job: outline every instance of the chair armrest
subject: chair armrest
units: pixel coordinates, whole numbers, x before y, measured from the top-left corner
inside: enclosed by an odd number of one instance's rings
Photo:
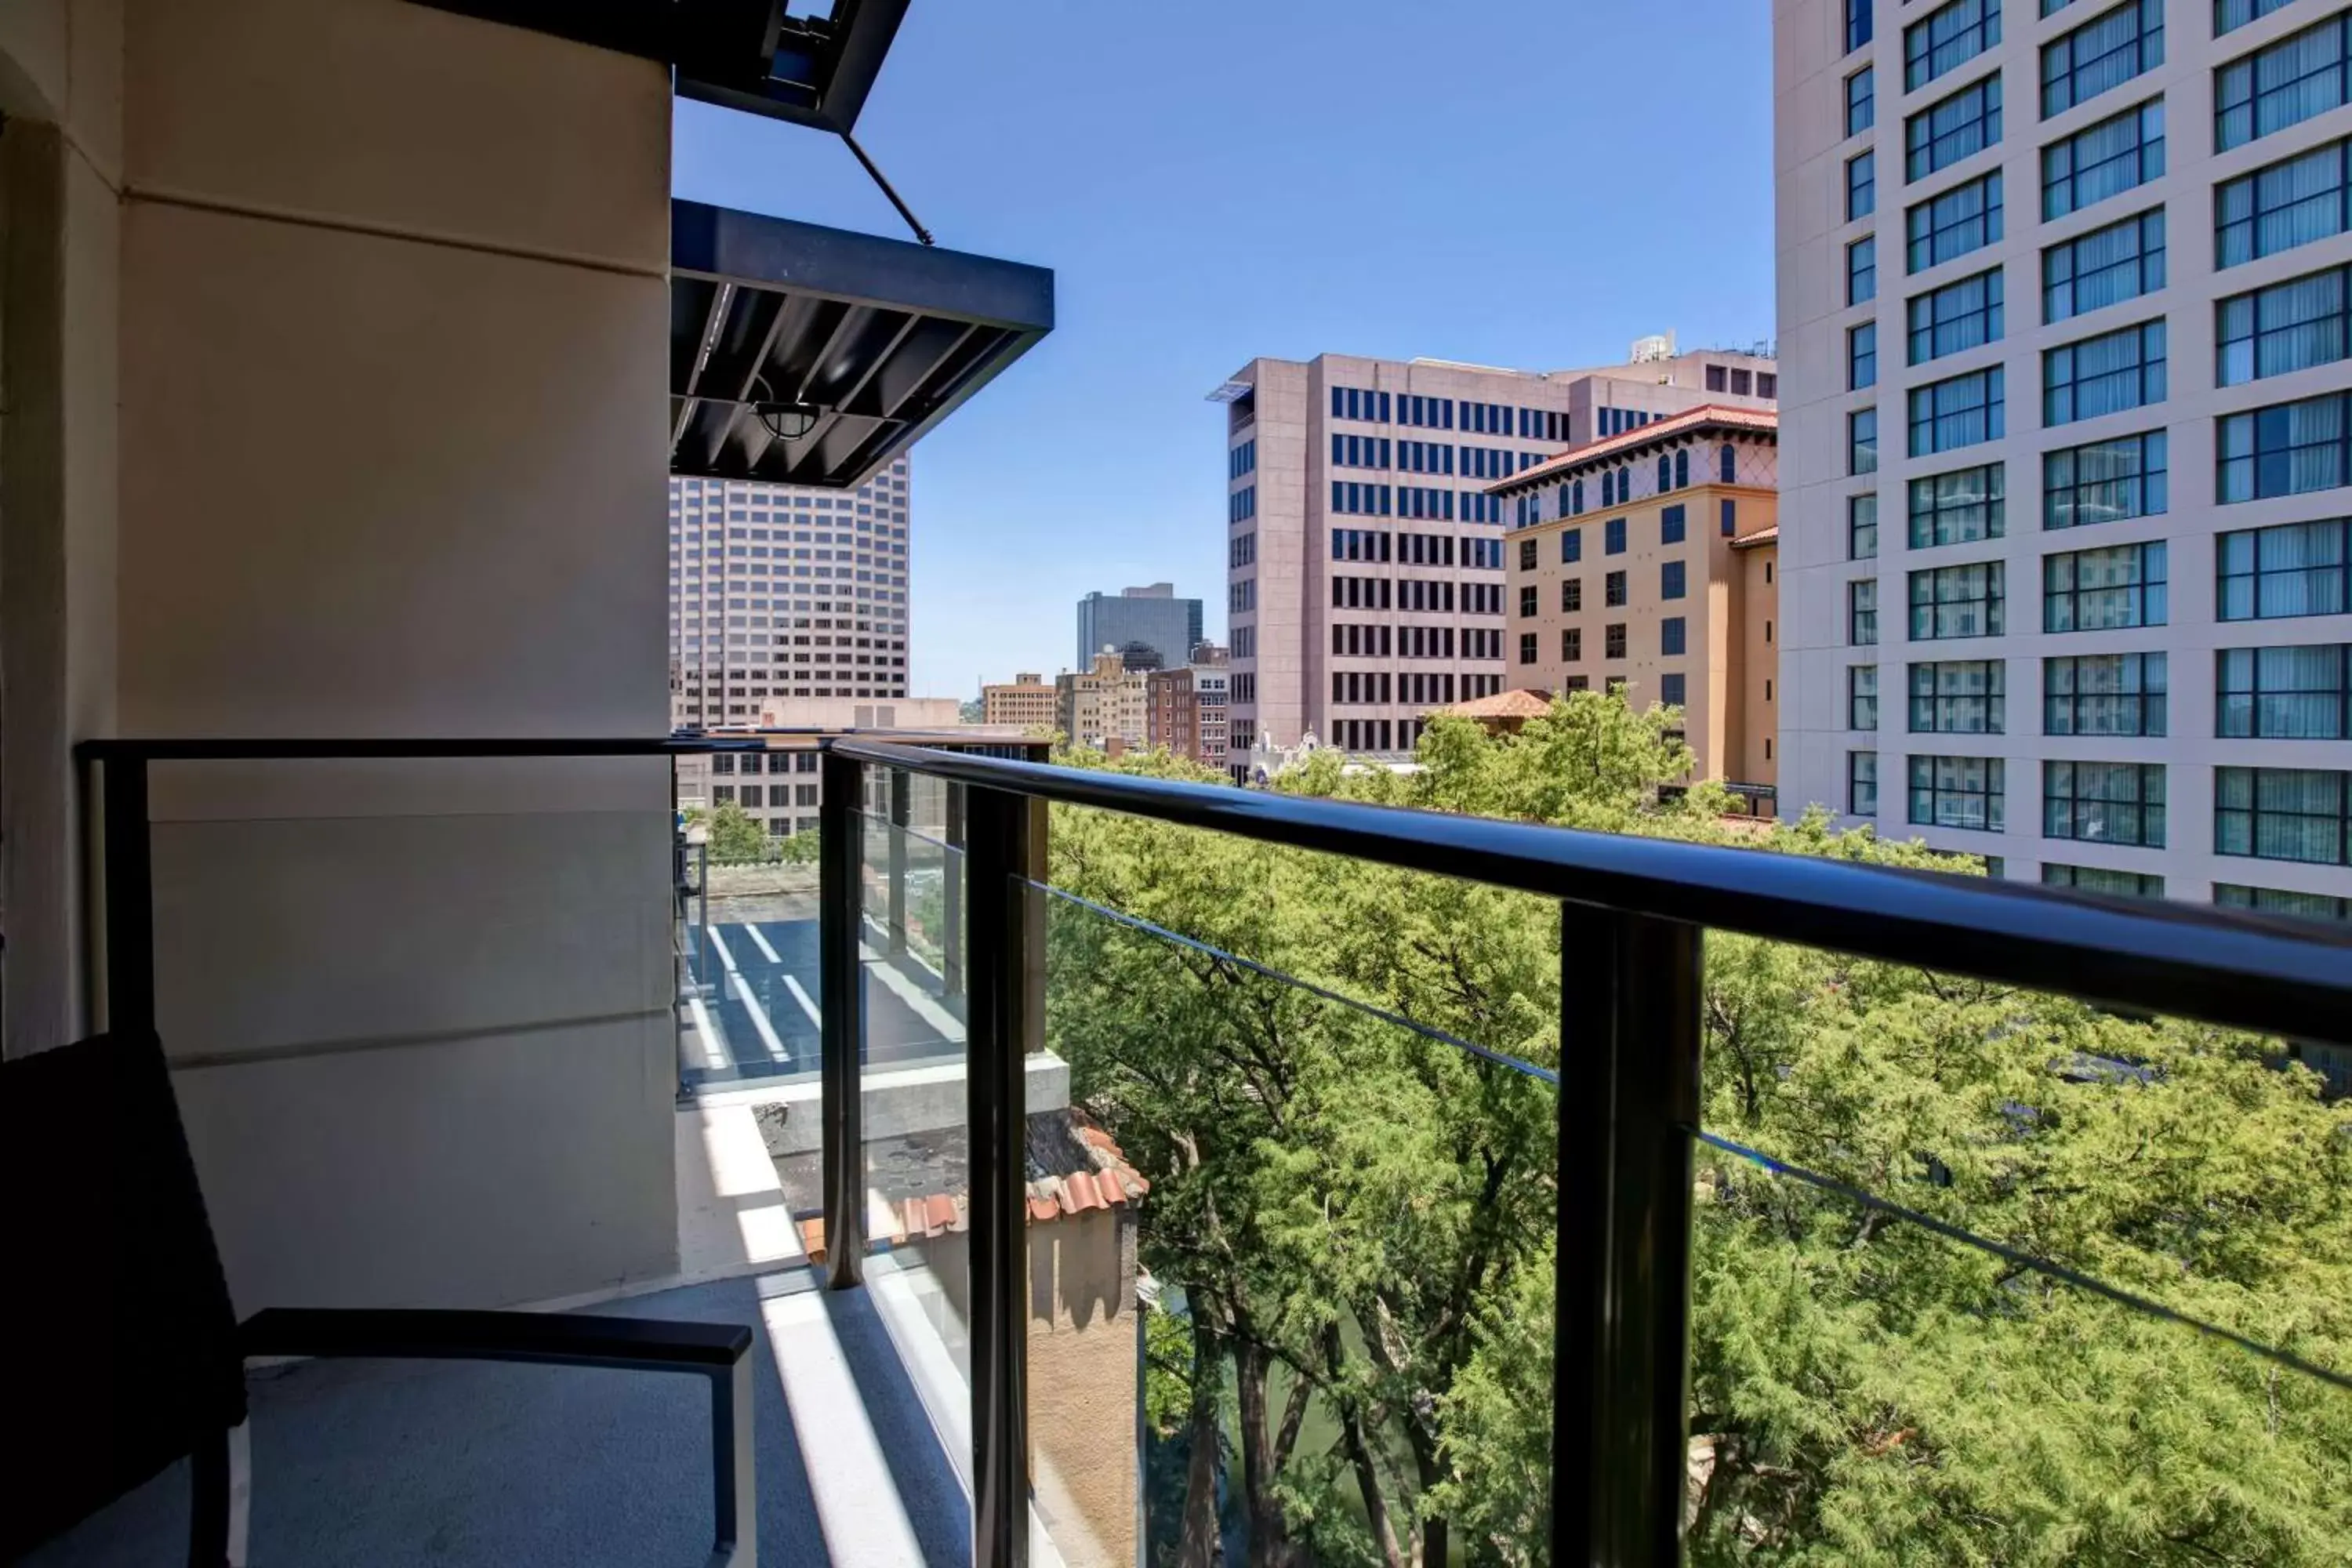
[[[719,1373],[748,1355],[752,1331],[745,1325],[677,1321],[580,1313],[424,1310],[266,1309],[248,1319],[239,1328],[239,1349],[247,1356],[365,1357],[503,1361]]]

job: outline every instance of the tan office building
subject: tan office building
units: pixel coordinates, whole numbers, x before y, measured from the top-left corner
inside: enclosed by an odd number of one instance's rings
[[[1359,753],[1409,753],[1432,710],[1502,689],[1511,679],[1504,553],[1511,513],[1489,488],[1575,447],[1619,436],[1707,402],[1769,410],[1777,395],[1776,363],[1762,353],[1675,351],[1671,336],[1639,342],[1623,365],[1538,374],[1420,358],[1408,362],[1324,354],[1307,362],[1255,359],[1211,395],[1227,405],[1231,749],[1247,753],[1261,737],[1280,750],[1307,736]]]
[[[1056,723],[1056,687],[1036,672],[1018,673],[1011,683],[983,685],[982,691],[983,722],[988,724],[1051,729]]]
[[[1147,671],[1127,669],[1118,650],[1106,650],[1096,655],[1090,671],[1061,673],[1056,679],[1056,726],[1070,744],[1106,750],[1146,745],[1149,731]]]
[[[1656,700],[1683,708],[1698,777],[1726,780],[1767,802],[1777,777],[1777,418],[1768,412],[1706,406],[1588,445],[1494,487],[1512,510],[1509,582],[1511,687],[1556,691],[1622,688],[1636,708]]]

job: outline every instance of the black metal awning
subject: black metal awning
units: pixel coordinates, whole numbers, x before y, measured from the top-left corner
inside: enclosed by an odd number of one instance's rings
[[[829,14],[793,16],[786,0],[419,0],[424,4],[650,58],[675,68],[676,94],[845,135],[852,131],[906,13],[908,0],[830,0]]]
[[[1054,274],[1045,268],[686,201],[672,202],[670,465],[673,474],[846,488],[857,484],[908,447],[1053,328]]]

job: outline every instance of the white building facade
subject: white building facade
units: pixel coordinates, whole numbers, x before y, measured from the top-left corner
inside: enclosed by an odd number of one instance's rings
[[[2346,584],[2352,469],[2352,371],[2346,328],[2352,240],[2352,13],[2325,0],[1776,0],[1775,122],[1781,406],[1782,805],[1819,802],[1888,833],[1985,857],[2010,878],[2343,918],[2352,910],[2352,621]]]

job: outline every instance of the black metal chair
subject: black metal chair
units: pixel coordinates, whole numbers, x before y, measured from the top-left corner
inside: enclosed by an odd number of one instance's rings
[[[710,1381],[716,1542],[709,1564],[750,1568],[756,1556],[749,1327],[575,1314],[499,1311],[268,1309],[237,1323],[159,1041],[148,1036],[106,1036],[0,1064],[0,1205],[5,1205],[0,1415],[10,1437],[5,1505],[0,1511],[0,1561],[10,1561],[105,1506],[184,1457],[193,1460],[191,1565],[211,1568],[244,1560],[242,1454],[247,1407],[243,1364],[247,1357],[383,1357],[530,1362],[697,1373]]]

